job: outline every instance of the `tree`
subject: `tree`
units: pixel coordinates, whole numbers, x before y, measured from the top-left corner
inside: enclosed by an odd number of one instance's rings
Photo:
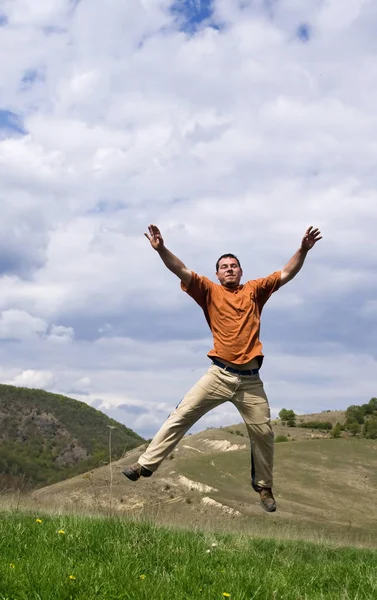
[[[334,426],[331,432],[331,436],[334,438],[340,438],[342,429],[341,430],[341,425],[338,421]]]
[[[366,420],[364,425],[363,432],[364,437],[368,438],[369,439],[377,439],[377,417],[373,416]]]
[[[346,413],[346,422],[347,424],[352,423],[356,421],[360,424],[364,424],[364,419],[365,413],[362,407],[356,405],[352,405],[347,408]]]
[[[367,414],[370,414],[377,413],[377,399],[376,397],[372,397],[366,406],[368,407]]]
[[[279,417],[283,423],[284,422],[287,420],[287,414],[289,411],[287,409],[283,408],[279,413]]]
[[[361,430],[361,425],[358,423],[356,422],[352,422],[347,428],[348,431],[354,436],[356,436]]]
[[[292,411],[288,411],[294,414],[289,415],[287,421],[287,426],[290,427],[296,427],[296,416],[294,412]]]
[[[285,423],[290,427],[295,427],[296,425],[296,415],[293,410],[288,410],[284,408],[279,412],[279,416],[283,424]]]

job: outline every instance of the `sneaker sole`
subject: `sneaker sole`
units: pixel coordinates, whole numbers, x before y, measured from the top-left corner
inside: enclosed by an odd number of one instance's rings
[[[276,512],[276,505],[270,507],[266,506],[261,500],[260,504],[261,506],[266,512],[271,513]]]
[[[276,503],[271,507],[266,506],[261,500],[260,503],[260,504],[263,509],[267,512],[272,513],[272,512],[276,512]],[[261,488],[258,487],[260,486],[255,485],[254,482],[251,482],[251,486],[254,491],[260,494]]]
[[[133,471],[124,470],[122,473],[124,475],[130,480],[134,482],[138,480],[140,477],[141,476],[137,473],[136,473]]]
[[[145,469],[140,472],[130,469],[126,469],[121,472],[130,480],[134,482],[136,481],[141,477],[149,477],[154,473]]]

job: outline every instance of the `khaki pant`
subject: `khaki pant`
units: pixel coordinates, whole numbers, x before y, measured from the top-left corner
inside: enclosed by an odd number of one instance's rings
[[[231,373],[225,369],[212,365],[207,372],[192,388],[162,426],[142,456],[138,460],[139,464],[152,471],[156,470],[162,462],[171,452],[185,434],[204,414],[227,401],[232,402],[241,414],[247,428],[251,446],[251,473],[252,481],[257,485],[264,487],[272,487],[273,454],[274,450],[274,436],[270,422],[270,411],[267,398],[259,375],[243,376]]]

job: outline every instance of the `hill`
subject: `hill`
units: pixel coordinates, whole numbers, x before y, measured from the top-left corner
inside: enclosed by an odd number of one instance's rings
[[[116,460],[128,451],[144,442],[143,438],[124,425],[119,423],[83,402],[41,390],[24,388],[0,384],[0,491],[23,487],[34,487],[49,484],[78,474],[103,464],[109,460],[108,438],[109,434],[108,426],[117,427],[112,436],[112,455]]]
[[[377,504],[373,502],[377,489],[377,441],[348,436],[331,440],[330,434],[299,427],[291,428],[289,441],[275,445],[275,480],[274,489],[279,511],[270,516],[260,509],[258,496],[250,488],[250,449],[241,424],[217,429],[210,429],[184,438],[170,457],[151,478],[132,483],[125,478],[121,472],[125,465],[137,460],[143,448],[134,449],[111,467],[107,466],[40,490],[24,500],[25,505],[36,510],[78,510],[87,513],[100,513],[149,518],[171,525],[226,530],[280,538],[326,539],[341,544],[377,545]],[[325,413],[325,420],[341,421],[343,414],[338,412],[334,414]],[[276,424],[275,429],[276,434],[289,431],[287,427]],[[319,415],[299,416],[305,420],[319,420]]]

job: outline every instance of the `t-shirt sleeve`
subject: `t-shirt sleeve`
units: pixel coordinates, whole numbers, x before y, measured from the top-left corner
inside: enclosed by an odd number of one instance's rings
[[[192,272],[192,277],[189,286],[187,286],[181,281],[181,289],[194,299],[202,308],[206,307],[208,298],[210,293],[212,282],[205,277],[200,276],[194,272]]]
[[[281,275],[281,271],[277,271],[266,277],[255,280],[255,283],[257,288],[258,302],[260,311],[264,305],[273,293],[277,291],[280,287]]]

